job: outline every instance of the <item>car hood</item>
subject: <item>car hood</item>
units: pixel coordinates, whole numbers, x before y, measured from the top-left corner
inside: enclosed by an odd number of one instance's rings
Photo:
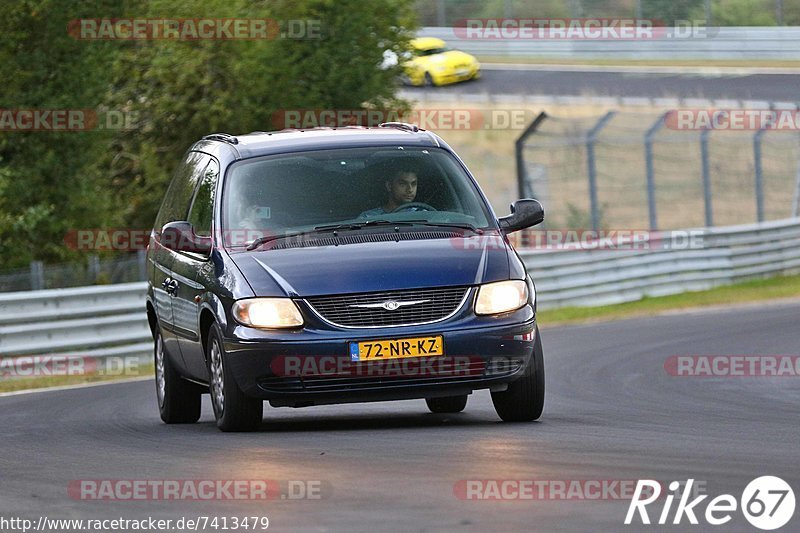
[[[257,296],[296,296],[305,297],[323,295],[394,290],[426,287],[471,285],[509,279],[512,252],[498,233],[478,236],[438,239],[359,243],[334,246],[320,246],[231,253],[231,257],[243,274]]]

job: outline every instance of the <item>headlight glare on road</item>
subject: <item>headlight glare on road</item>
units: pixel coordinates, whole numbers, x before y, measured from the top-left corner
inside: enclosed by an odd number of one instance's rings
[[[528,297],[528,290],[526,282],[522,280],[510,280],[487,284],[480,287],[478,293],[475,305],[475,313],[478,315],[489,315],[502,313],[512,311],[518,309],[527,303]]]
[[[302,326],[304,322],[299,310],[294,302],[287,298],[254,298],[235,302],[233,308],[233,314],[236,320],[243,325],[260,328],[289,328]]]

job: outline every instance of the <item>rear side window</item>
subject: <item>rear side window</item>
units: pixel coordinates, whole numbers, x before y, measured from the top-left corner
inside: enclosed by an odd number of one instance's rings
[[[160,231],[165,224],[175,221],[186,220],[192,195],[199,180],[210,158],[206,155],[198,152],[190,152],[175,172],[156,220],[155,225],[156,230]]]
[[[188,221],[191,223],[196,234],[202,236],[211,236],[214,202],[214,198],[219,170],[218,163],[212,158],[201,175],[197,189],[190,211]]]

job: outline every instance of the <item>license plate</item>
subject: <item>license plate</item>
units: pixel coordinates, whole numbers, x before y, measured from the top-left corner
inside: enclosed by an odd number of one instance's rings
[[[456,71],[456,75],[461,77],[465,76],[470,72],[466,69],[461,69]]]
[[[443,337],[440,335],[431,337],[412,338],[385,340],[376,340],[350,343],[350,349],[351,361],[369,361],[415,357],[439,356],[444,354],[443,345]]]

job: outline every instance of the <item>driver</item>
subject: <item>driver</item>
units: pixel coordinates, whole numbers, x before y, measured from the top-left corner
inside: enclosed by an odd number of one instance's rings
[[[416,197],[418,179],[415,171],[405,170],[398,170],[393,173],[390,178],[385,181],[385,187],[388,194],[388,199],[385,205],[361,213],[358,218],[368,218],[394,212],[399,207],[414,202]],[[414,212],[417,208],[412,206],[407,209]]]

